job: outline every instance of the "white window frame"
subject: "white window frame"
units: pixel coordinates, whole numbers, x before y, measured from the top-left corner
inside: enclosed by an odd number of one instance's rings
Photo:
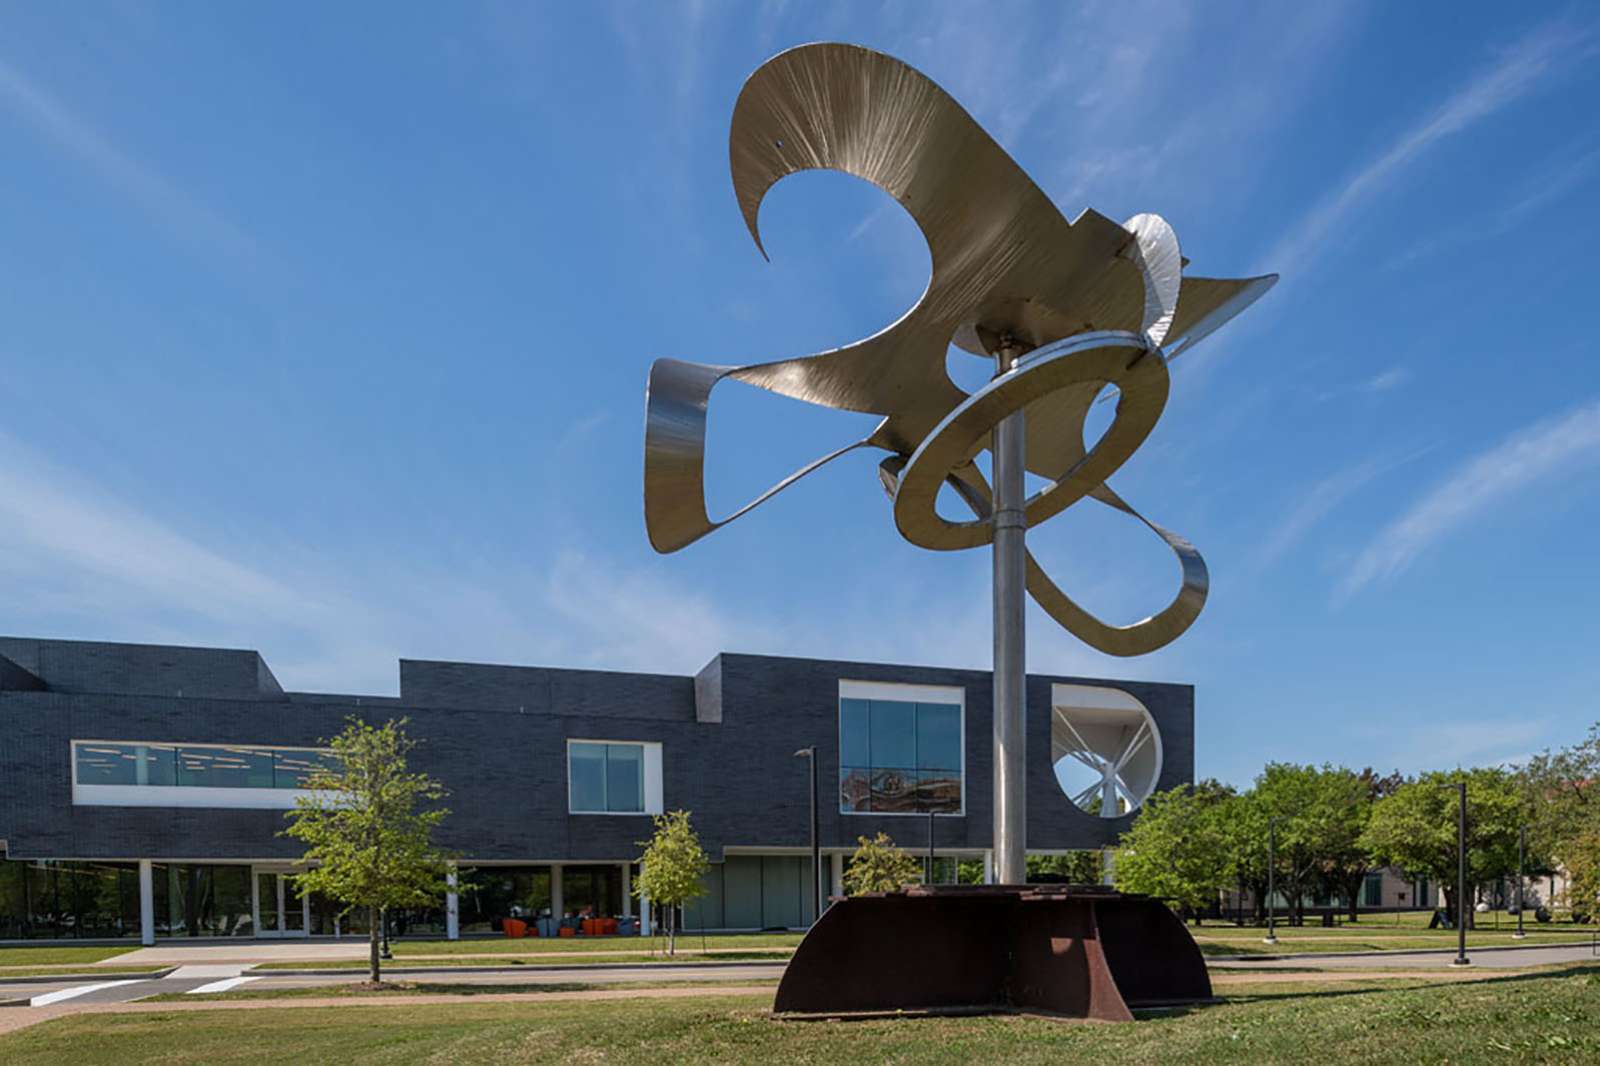
[[[904,817],[928,819],[928,812],[887,812],[846,810],[843,800],[843,771],[842,701],[846,698],[905,702],[954,703],[960,707],[960,739],[961,755],[960,778],[961,800],[957,812],[936,812],[935,818],[965,817],[967,751],[965,687],[959,686],[941,686],[841,679],[835,707],[838,762],[837,767],[837,804],[839,813],[846,816],[891,818]]]
[[[611,738],[595,738],[569,737],[566,743],[567,791],[568,814],[577,816],[638,817],[658,815],[665,813],[662,765],[663,747],[662,742]],[[640,746],[643,750],[642,766],[643,776],[642,789],[643,811],[608,811],[576,810],[572,808],[571,765],[571,747],[575,744],[608,744]]]
[[[77,779],[77,750],[80,745],[110,744],[169,748],[245,748],[267,751],[330,753],[329,748],[262,744],[242,742],[163,741],[98,738],[75,738],[69,744],[69,773],[72,784],[72,802],[74,806],[94,806],[287,810],[295,808],[297,798],[317,795],[313,790],[268,788],[171,785],[83,785]]]

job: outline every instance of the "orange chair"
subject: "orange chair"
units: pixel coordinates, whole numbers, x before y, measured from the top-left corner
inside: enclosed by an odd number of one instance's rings
[[[618,929],[618,921],[614,918],[608,918],[603,920],[602,935],[617,935]]]
[[[502,921],[503,932],[509,938],[521,938],[527,935],[527,925],[523,920],[507,918]]]
[[[576,931],[570,927],[564,926],[559,929],[559,936],[564,938],[567,937],[572,937],[576,935]]]

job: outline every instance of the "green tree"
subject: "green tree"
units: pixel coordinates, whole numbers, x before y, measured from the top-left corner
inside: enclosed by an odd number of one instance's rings
[[[1214,813],[1219,843],[1225,857],[1227,868],[1227,883],[1243,896],[1248,893],[1253,902],[1252,921],[1264,921],[1268,879],[1268,814],[1253,793],[1227,795],[1220,800]]]
[[[370,921],[369,979],[380,982],[380,913],[389,908],[426,906],[438,902],[447,890],[449,856],[432,843],[433,832],[450,812],[434,804],[448,795],[444,787],[425,774],[409,772],[406,760],[417,744],[404,734],[405,718],[376,727],[353,717],[339,735],[326,742],[335,755],[335,763],[315,770],[306,783],[307,794],[296,797],[296,807],[285,815],[291,823],[283,833],[307,845],[299,864],[306,869],[294,880],[300,897],[316,891],[344,905],[343,913],[362,906],[368,910]]]
[[[666,918],[669,955],[675,955],[678,910],[686,903],[706,892],[703,879],[709,867],[709,861],[690,823],[690,811],[678,810],[653,817],[655,832],[650,840],[637,842],[645,849],[640,859],[640,873],[633,885],[634,894],[663,906]]]
[[[921,866],[915,858],[897,846],[886,833],[880,832],[874,838],[858,837],[858,848],[851,857],[844,873],[844,886],[847,894],[852,896],[876,892],[891,892],[919,882],[921,878]]]
[[[1452,786],[1465,779],[1468,799],[1467,868],[1469,886],[1510,873],[1516,869],[1517,842],[1522,810],[1516,782],[1509,772],[1495,767],[1424,774],[1376,802],[1362,838],[1375,864],[1396,866],[1413,876],[1425,876],[1441,885],[1453,922],[1463,909],[1469,926],[1472,920],[1471,900],[1456,900],[1457,861],[1457,792]]]
[[[1226,807],[1228,792],[1201,786],[1181,787],[1152,795],[1142,806],[1132,827],[1123,837],[1112,868],[1117,889],[1151,895],[1178,903],[1181,914],[1198,916],[1217,901],[1220,892],[1230,884],[1230,867],[1218,814]]]
[[[1048,878],[1052,880],[1060,879],[1073,884],[1098,884],[1102,876],[1102,857],[1099,851],[1076,850],[1061,854],[1048,855],[1032,854],[1026,857],[1027,881],[1034,882]]]
[[[1586,868],[1595,855],[1593,841],[1600,838],[1600,724],[1595,725],[1582,742],[1555,752],[1547,751],[1530,759],[1515,775],[1528,831],[1529,873],[1550,872],[1557,866],[1564,867],[1573,883],[1588,876],[1600,881],[1600,871]]]

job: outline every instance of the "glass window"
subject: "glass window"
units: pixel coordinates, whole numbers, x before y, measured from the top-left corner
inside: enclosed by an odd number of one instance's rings
[[[958,772],[962,765],[961,736],[961,709],[958,705],[946,704],[918,703],[917,708],[917,766],[922,769],[930,769]]]
[[[315,750],[279,750],[229,746],[150,744],[123,742],[82,742],[74,744],[75,782],[80,785],[225,787],[230,788],[301,788],[314,770],[320,767],[338,770],[339,759],[330,752]]]
[[[97,743],[76,745],[77,782],[81,784],[127,785],[171,785],[175,783],[175,751],[172,746]]]
[[[962,809],[962,705],[955,703],[920,703],[898,700],[842,698],[840,702],[840,804],[844,812],[900,813],[955,812]]]
[[[138,937],[140,930],[138,875],[136,863],[0,860],[0,939],[111,938]]]
[[[840,722],[841,763],[846,766],[865,767],[871,765],[869,737],[869,701],[862,699],[841,699]]]
[[[313,773],[322,769],[336,773],[342,768],[339,757],[330,752],[306,751],[274,751],[274,757],[273,787],[291,789],[304,788]]]
[[[153,897],[156,934],[167,936],[254,936],[252,913],[252,879],[250,866],[155,863],[153,867]]]
[[[605,745],[594,743],[572,743],[569,747],[569,789],[570,811],[605,811]]]
[[[916,767],[916,704],[896,701],[870,700],[871,765],[876,768],[902,768],[911,769]]]
[[[273,788],[273,753],[268,750],[239,747],[186,747],[178,748],[178,783],[183,786]]]
[[[643,747],[638,745],[607,744],[607,811],[644,811],[643,785]]]
[[[569,746],[569,810],[573,813],[628,813],[644,811],[643,764],[644,744],[634,743],[571,742]]]

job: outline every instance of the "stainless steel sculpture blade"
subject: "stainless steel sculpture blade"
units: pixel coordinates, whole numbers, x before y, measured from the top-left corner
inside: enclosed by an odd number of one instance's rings
[[[737,205],[764,256],[759,209],[770,188],[787,175],[814,169],[834,169],[866,180],[893,197],[918,225],[928,244],[933,270],[925,293],[899,320],[877,334],[833,350],[749,365],[723,366],[660,360],[651,371],[647,402],[644,496],[648,535],[659,552],[677,551],[757,505],[837,456],[864,446],[885,451],[884,478],[901,535],[923,547],[950,551],[990,544],[994,537],[990,488],[974,461],[991,447],[992,430],[1025,406],[1023,463],[1047,483],[1022,505],[1030,529],[1085,497],[1135,517],[1173,549],[1183,569],[1180,590],[1166,609],[1129,626],[1111,626],[1084,611],[1027,556],[1027,591],[1058,623],[1095,648],[1112,655],[1141,655],[1174,640],[1198,617],[1207,593],[1206,565],[1189,541],[1145,519],[1106,483],[1153,430],[1171,388],[1166,365],[1259,298],[1277,278],[1231,279],[1183,276],[1184,261],[1172,226],[1155,214],[1137,214],[1121,225],[1090,209],[1069,222],[1003,149],[937,84],[898,60],[856,45],[813,44],[786,51],[756,69],[740,92],[732,117],[728,155]],[[725,518],[713,519],[706,510],[703,475],[706,414],[713,388],[723,382],[748,384],[818,405],[882,416],[873,433],[807,464]],[[1015,366],[970,395],[952,382],[944,367],[950,344],[989,359],[1001,340],[1024,353]],[[1083,425],[1105,386],[1116,386],[1115,421],[1093,448],[1085,447]],[[974,520],[950,521],[933,506],[944,484],[958,485]]]

